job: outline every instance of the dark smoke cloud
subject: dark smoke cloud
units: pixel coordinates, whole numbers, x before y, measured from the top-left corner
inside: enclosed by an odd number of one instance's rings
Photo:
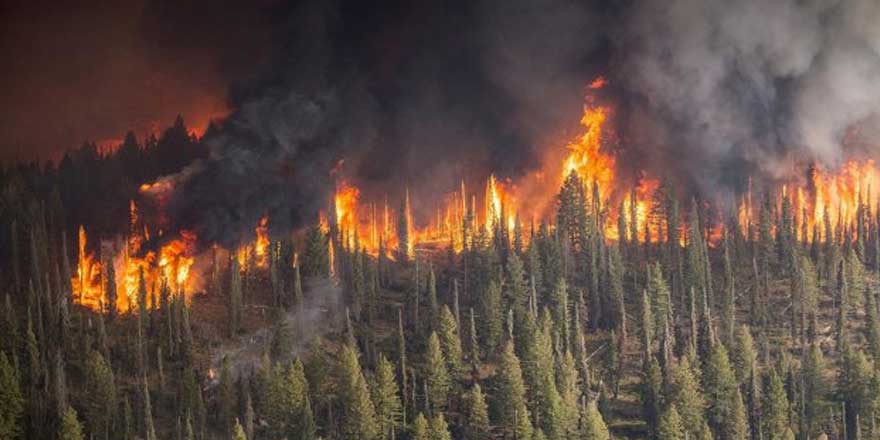
[[[260,215],[271,215],[270,229],[281,233],[314,220],[318,210],[327,206],[335,179],[343,177],[366,190],[365,198],[378,200],[386,193],[393,208],[406,186],[418,194],[415,209],[426,208],[436,201],[423,194],[437,195],[467,178],[474,183],[491,171],[514,179],[537,168],[549,149],[559,149],[578,131],[586,83],[603,74],[611,84],[599,96],[613,104],[623,171],[645,167],[654,176],[673,176],[690,188],[709,195],[743,186],[749,176],[762,181],[798,172],[794,165],[813,160],[832,166],[857,150],[873,153],[877,130],[872,126],[880,96],[880,27],[880,7],[873,0],[706,0],[660,1],[480,0],[464,2],[339,2],[260,3],[228,9],[214,7],[193,31],[181,25],[171,6],[150,2],[143,8],[144,32],[161,52],[188,53],[213,38],[220,39],[210,76],[224,78],[233,112],[219,133],[208,140],[212,155],[170,178],[178,185],[168,209],[180,227],[195,228],[204,240],[229,242],[249,237]],[[857,126],[861,140],[856,148],[843,139]],[[179,16],[191,16],[201,6],[187,6]]]

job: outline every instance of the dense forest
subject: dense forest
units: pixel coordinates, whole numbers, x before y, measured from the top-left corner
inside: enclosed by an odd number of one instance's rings
[[[848,223],[825,214],[823,222],[799,222],[788,195],[764,193],[754,222],[731,217],[717,235],[708,203],[684,197],[672,184],[661,185],[652,201],[653,236],[620,206],[617,225],[607,226],[608,211],[596,185],[571,174],[559,189],[555,213],[544,222],[510,230],[497,221],[493,231],[476,225],[473,211],[462,222],[463,247],[423,244],[410,251],[410,239],[402,233],[396,246],[369,253],[346,230],[316,222],[306,232],[270,242],[266,265],[214,251],[202,290],[190,296],[139,276],[137,306],[120,313],[114,306],[118,288],[112,274],[104,275],[107,303],[100,311],[78,304],[72,286],[78,255],[69,237],[82,224],[98,237],[126,234],[129,204],[140,184],[175,171],[208,152],[179,119],[169,130],[140,144],[132,133],[113,153],[101,154],[93,143],[66,154],[59,164],[10,164],[0,169],[0,281],[5,287],[0,305],[0,439],[414,439],[608,440],[612,438],[760,440],[876,438],[880,399],[880,316],[876,279],[880,266],[880,219],[863,203]],[[410,218],[401,214],[397,230],[408,231]],[[256,346],[255,360],[245,354]]]

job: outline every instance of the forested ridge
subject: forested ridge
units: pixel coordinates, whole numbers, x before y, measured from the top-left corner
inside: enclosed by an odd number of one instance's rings
[[[762,194],[754,222],[731,215],[719,229],[710,203],[686,197],[667,182],[652,197],[652,230],[641,228],[634,212],[607,226],[607,209],[595,184],[570,175],[559,190],[555,213],[544,222],[508,229],[499,221],[493,230],[478,226],[471,211],[462,223],[463,249],[426,244],[409,251],[409,238],[402,233],[398,245],[370,253],[336,225],[312,225],[307,232],[271,242],[266,268],[254,263],[254,253],[226,259],[215,256],[205,275],[205,287],[190,298],[164,284],[138,279],[136,307],[119,314],[111,301],[100,311],[78,305],[71,282],[77,265],[71,234],[82,223],[99,236],[124,235],[129,202],[141,184],[177,170],[207,151],[179,119],[173,128],[141,145],[131,134],[115,152],[103,155],[91,144],[67,154],[59,165],[9,164],[0,171],[0,262],[0,428],[0,438],[60,439],[519,439],[591,439],[629,438],[759,440],[875,438],[880,388],[880,324],[876,278],[880,268],[880,218],[862,203],[850,222],[825,217],[814,225],[799,221],[788,195]],[[268,328],[260,360],[250,369],[231,354],[214,363],[215,354]],[[311,309],[314,296],[338,293],[344,306],[340,311]],[[106,275],[107,300],[118,295],[113,275]],[[409,216],[401,215],[397,231],[408,231]],[[328,277],[337,289],[318,288]]]

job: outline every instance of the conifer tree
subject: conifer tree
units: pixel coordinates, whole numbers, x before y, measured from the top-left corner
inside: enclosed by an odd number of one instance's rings
[[[525,307],[528,301],[529,293],[529,285],[527,280],[523,263],[518,254],[514,252],[507,258],[507,278],[506,291],[508,294],[507,303],[517,311],[522,311]]]
[[[675,405],[670,405],[663,414],[660,419],[657,429],[657,440],[685,440],[685,429],[681,417],[680,417]]]
[[[737,386],[735,376],[730,364],[727,352],[722,343],[717,343],[712,347],[709,357],[705,366],[703,379],[704,389],[709,408],[707,412],[709,425],[715,430],[716,435],[727,432],[728,424],[732,422],[733,400],[735,390]]]
[[[748,440],[750,432],[748,419],[741,392],[737,387],[732,400],[732,407],[729,421],[725,426],[724,438],[731,440]]]
[[[380,355],[376,371],[375,380],[372,389],[372,400],[375,404],[377,421],[381,429],[379,439],[384,440],[390,439],[394,437],[394,433],[399,425],[402,410],[400,397],[394,371],[394,366],[386,359],[384,355]]]
[[[425,417],[423,413],[419,413],[415,420],[413,424],[411,436],[411,440],[433,440],[431,436],[431,429],[428,421]]]
[[[465,373],[462,361],[462,353],[461,340],[456,321],[448,306],[444,305],[441,309],[439,323],[439,335],[443,356],[446,361],[447,369],[453,379],[459,378]]]
[[[730,358],[739,384],[743,384],[750,378],[753,366],[757,360],[757,351],[754,345],[754,341],[748,326],[742,325],[737,328]]]
[[[784,387],[782,379],[772,367],[765,379],[765,386],[764,399],[762,407],[763,411],[762,418],[764,425],[765,438],[769,440],[784,440],[785,432],[789,426],[788,422],[789,414],[789,402]]]
[[[229,331],[231,336],[235,336],[241,330],[242,296],[242,283],[241,272],[239,267],[238,258],[232,256],[230,268],[230,293],[228,306],[229,308]]]
[[[61,419],[57,436],[58,440],[82,440],[85,438],[83,432],[82,427],[77,418],[77,413],[72,407],[68,406],[65,411]],[[155,434],[152,438],[155,439]]]
[[[828,387],[825,379],[826,367],[824,358],[821,350],[815,341],[810,345],[809,352],[805,359],[803,369],[804,394],[803,398],[804,402],[804,417],[807,422],[807,430],[806,435],[812,437],[811,434],[815,433],[822,426],[822,422],[821,418],[827,414],[827,409],[826,396]]]
[[[244,430],[238,419],[235,419],[234,425],[232,431],[232,440],[248,440]]]
[[[410,250],[410,243],[409,230],[411,225],[409,225],[409,193],[407,188],[406,194],[403,200],[401,200],[401,205],[398,214],[397,230],[398,242],[397,256],[399,261],[404,262],[408,262]]]
[[[342,438],[353,440],[372,440],[378,437],[380,427],[377,422],[375,409],[369,395],[369,391],[357,357],[356,349],[346,344],[342,351],[339,389],[341,401],[342,419],[341,432]]]
[[[431,411],[444,411],[447,405],[448,397],[452,384],[447,367],[447,364],[442,352],[439,338],[435,332],[432,332],[428,340],[427,350],[425,356],[425,376],[427,383],[428,392],[430,397]]]
[[[662,373],[658,362],[653,355],[649,358],[644,360],[643,382],[641,384],[640,395],[643,412],[647,425],[653,429],[658,423],[664,401],[663,390],[663,382]]]
[[[838,389],[839,397],[842,402],[845,413],[844,425],[847,432],[854,433],[856,429],[856,418],[863,414],[870,414],[873,398],[872,394],[874,390],[872,386],[874,374],[872,367],[863,351],[854,349],[848,345],[844,347],[838,381]]]
[[[223,356],[220,378],[220,382],[218,388],[219,393],[218,400],[218,412],[216,413],[218,420],[220,429],[225,433],[230,433],[232,430],[232,425],[235,418],[235,403],[237,400],[235,394],[235,388],[231,374],[229,357]]]
[[[20,389],[19,382],[19,376],[15,368],[9,361],[5,353],[0,351],[0,438],[17,439],[23,434],[22,425],[22,418],[25,407],[25,401]]]
[[[485,398],[478,383],[476,382],[467,396],[467,414],[464,438],[466,440],[482,440],[488,438],[490,430],[488,412]]]
[[[309,229],[307,235],[305,252],[303,256],[303,275],[311,277],[322,276],[327,276],[330,270],[329,266],[328,249],[328,245],[327,240],[319,225],[315,225]]]
[[[143,417],[144,425],[144,436],[145,440],[157,440],[152,411],[151,399],[146,377],[143,377],[143,389],[144,413]]]
[[[481,361],[481,357],[479,339],[477,332],[473,307],[469,311],[469,334],[470,338],[469,349],[469,355],[471,367],[473,372],[478,372]]]
[[[430,428],[431,434],[430,436],[431,440],[452,440],[452,437],[448,429],[448,426],[442,412],[438,412],[432,419]]]
[[[526,391],[520,363],[515,353],[512,341],[508,340],[502,353],[498,367],[497,401],[499,406],[499,426],[503,427],[512,437],[527,439],[531,437],[533,432],[531,421],[531,415],[526,406]]]
[[[107,261],[106,285],[105,288],[107,299],[107,307],[108,319],[111,321],[115,319],[117,311],[117,295],[116,278],[113,260],[113,255],[111,254]]]
[[[503,330],[501,298],[501,287],[496,280],[491,280],[484,293],[480,297],[480,313],[482,321],[482,328],[480,332],[483,339],[483,345],[488,352],[493,351],[500,341]]]
[[[557,362],[557,387],[560,394],[562,405],[562,418],[564,438],[571,438],[576,436],[578,429],[579,407],[581,395],[581,390],[578,384],[578,373],[574,357],[570,351],[561,355]]]
[[[98,352],[93,352],[90,357],[87,369],[86,382],[86,395],[85,418],[90,432],[98,438],[108,439],[112,428],[112,424],[117,406],[116,401],[116,390],[113,372],[110,366],[102,355]]]
[[[683,357],[673,368],[668,400],[668,404],[676,406],[677,412],[676,416],[680,417],[683,429],[691,435],[697,438],[704,438],[702,432],[706,424],[705,413],[707,407],[705,398],[700,388],[699,380],[694,373],[694,368],[687,357]]]
[[[611,436],[606,424],[599,411],[595,401],[590,401],[583,406],[583,410],[581,415],[580,438],[586,440],[610,440]]]

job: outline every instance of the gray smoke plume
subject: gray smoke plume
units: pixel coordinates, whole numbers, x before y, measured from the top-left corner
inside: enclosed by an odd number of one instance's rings
[[[514,179],[541,166],[540,159],[548,148],[561,148],[578,130],[586,84],[600,74],[611,84],[598,94],[613,105],[620,173],[644,168],[655,177],[673,177],[689,189],[708,195],[743,188],[750,177],[759,182],[800,174],[811,160],[832,167],[854,153],[876,153],[877,130],[869,124],[880,104],[880,7],[874,0],[700,0],[619,2],[554,0],[487,0],[414,5],[404,1],[382,9],[353,2],[306,2],[281,15],[283,26],[272,34],[280,39],[274,61],[260,81],[233,88],[232,103],[236,110],[209,142],[211,155],[170,179],[176,184],[168,215],[207,241],[231,242],[250,237],[260,215],[270,215],[270,230],[285,232],[314,220],[318,210],[326,207],[336,178],[341,175],[365,189],[365,198],[379,200],[386,193],[393,208],[407,185],[415,194],[425,187],[414,208],[434,203],[430,197],[455,188],[461,179],[484,178],[489,172]]]
[[[758,179],[780,177],[792,173],[792,166],[813,160],[832,167],[853,152],[844,141],[847,132],[874,115],[880,104],[880,31],[876,24],[880,16],[880,4],[872,0],[770,0],[687,0],[673,2],[656,1],[636,2],[623,17],[620,28],[613,32],[617,41],[615,77],[632,96],[634,117],[626,127],[646,138],[644,142],[663,145],[650,155],[673,155],[681,159],[686,175],[709,190],[737,179],[741,185],[749,174]],[[658,157],[660,165],[670,163]]]

